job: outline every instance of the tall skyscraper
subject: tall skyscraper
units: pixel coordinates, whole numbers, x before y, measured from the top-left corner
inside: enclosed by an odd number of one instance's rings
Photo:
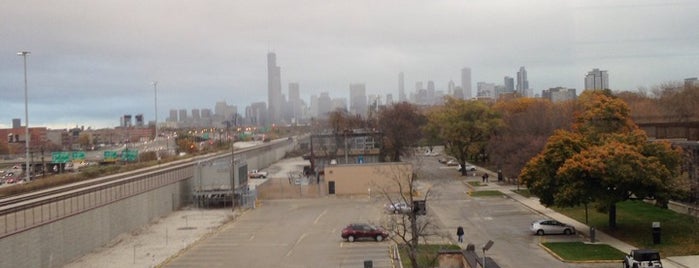
[[[405,93],[404,82],[404,73],[402,72],[399,73],[398,81],[399,99],[400,102],[404,102],[407,101],[407,97]]]
[[[301,103],[299,83],[289,83],[288,94],[289,111],[290,109],[291,114],[286,117],[290,118],[293,122],[299,122],[299,117],[301,113]]]
[[[268,108],[269,124],[277,123],[281,121],[282,98],[281,85],[280,67],[276,64],[276,55],[273,51],[267,54],[268,80]]]
[[[364,117],[366,117],[368,111],[367,108],[367,103],[366,88],[364,84],[350,84],[350,113],[361,115]]]
[[[585,78],[585,90],[590,89],[609,89],[608,79],[608,75],[606,70],[600,70],[595,68],[587,74]]]
[[[472,96],[471,75],[471,69],[467,67],[461,69],[461,87],[463,91],[462,95],[464,100],[465,99],[470,99],[474,96]]]
[[[532,97],[530,96],[529,95],[529,85],[527,77],[527,72],[524,66],[522,66],[517,73],[517,80],[516,89],[517,93],[521,95],[523,97]]]
[[[321,92],[319,97],[317,101],[318,105],[318,118],[322,118],[323,119],[328,118],[328,116],[331,111],[332,104],[332,100],[330,97],[328,92]]]
[[[515,91],[514,82],[514,78],[507,76],[505,76],[504,79],[504,85],[506,93],[511,93]]]

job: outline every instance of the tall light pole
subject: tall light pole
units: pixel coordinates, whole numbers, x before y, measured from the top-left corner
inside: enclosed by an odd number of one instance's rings
[[[155,130],[155,134],[153,142],[156,147],[156,156],[157,160],[160,160],[159,149],[156,141],[158,136],[158,121],[157,94],[157,81],[153,81],[154,95],[154,100],[155,106],[154,104],[155,110],[155,124],[154,126]]]
[[[24,65],[24,85],[25,107],[25,149],[26,153],[25,158],[26,182],[29,182],[31,180],[30,173],[30,158],[29,160],[30,151],[29,153],[30,147],[29,148],[30,140],[29,128],[28,107],[28,94],[27,71],[27,55],[31,53],[28,51],[21,51],[16,54],[23,57]]]

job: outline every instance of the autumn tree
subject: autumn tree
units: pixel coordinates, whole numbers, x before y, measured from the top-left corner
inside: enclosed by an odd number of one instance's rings
[[[654,198],[659,205],[666,204],[668,199],[678,194],[678,178],[681,162],[681,152],[666,142],[649,142],[644,132],[637,127],[630,117],[628,106],[621,100],[612,96],[610,91],[598,91],[590,90],[583,93],[578,100],[581,108],[575,118],[571,131],[558,130],[550,137],[543,150],[526,164],[520,175],[521,180],[528,186],[531,192],[539,197],[542,204],[549,206],[571,207],[596,202],[601,210],[608,212],[608,224],[610,228],[616,228],[616,203],[633,198]]]
[[[444,143],[446,152],[450,155],[456,157],[462,166],[465,166],[466,161],[470,158],[482,153],[487,144],[495,133],[503,124],[500,115],[493,109],[486,104],[480,101],[470,100],[464,100],[448,97],[443,106],[429,112],[427,116],[428,122],[425,128],[425,133],[435,136]],[[465,176],[467,172],[464,168],[461,172]]]
[[[523,98],[498,101],[494,107],[502,116],[505,125],[492,137],[487,150],[498,169],[507,177],[517,177],[528,160],[541,151],[547,140],[556,129],[569,129],[572,120],[573,108],[572,101],[553,103],[545,99]]]
[[[421,129],[426,122],[425,116],[419,113],[415,105],[406,102],[402,102],[390,106],[380,111],[378,117],[380,130],[383,131],[384,149],[391,161],[398,162],[401,156],[405,156],[411,153],[411,148],[416,145],[422,136],[422,131]]]

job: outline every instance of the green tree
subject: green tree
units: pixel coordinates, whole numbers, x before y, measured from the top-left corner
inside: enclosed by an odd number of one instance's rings
[[[558,130],[549,139],[543,151],[529,161],[519,175],[522,180],[544,205],[568,207],[597,202],[599,209],[608,212],[610,228],[616,228],[616,203],[632,198],[655,198],[661,206],[666,204],[668,199],[680,193],[676,188],[681,162],[681,151],[672,147],[667,142],[649,142],[644,132],[640,130],[630,118],[630,111],[623,101],[612,96],[610,91],[585,91],[579,98],[580,110],[574,120],[572,131]]]
[[[468,159],[481,153],[491,138],[503,124],[501,117],[497,112],[486,104],[480,101],[464,100],[447,97],[444,106],[438,108],[429,112],[427,116],[428,122],[425,128],[425,133],[432,135],[436,135],[438,139],[444,142],[447,153],[457,158],[463,167]],[[462,175],[466,175],[467,170],[462,170]]]
[[[379,126],[384,135],[384,147],[391,161],[400,161],[400,157],[408,154],[412,152],[410,148],[416,145],[422,136],[421,128],[426,122],[425,116],[419,113],[416,106],[406,102],[402,102],[388,107],[380,111],[378,116],[379,120]]]

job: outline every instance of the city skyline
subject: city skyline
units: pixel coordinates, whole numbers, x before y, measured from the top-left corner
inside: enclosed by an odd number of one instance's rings
[[[348,87],[354,83],[365,84],[366,94],[400,97],[396,76],[402,72],[406,91],[410,91],[416,83],[433,81],[435,89],[447,92],[450,80],[461,86],[461,69],[469,67],[472,89],[479,82],[501,84],[505,76],[516,77],[517,68],[525,65],[532,94],[557,87],[584,89],[584,76],[594,68],[608,71],[612,90],[635,90],[639,87],[650,87],[698,76],[699,36],[692,35],[699,3],[658,1],[598,3],[579,1],[503,1],[483,2],[443,1],[427,4],[417,1],[392,2],[356,1],[341,4],[310,0],[300,13],[281,12],[295,8],[294,4],[279,1],[175,3],[155,0],[144,3],[47,3],[36,0],[27,0],[4,5],[0,10],[0,36],[3,40],[0,56],[0,127],[10,127],[13,118],[24,120],[24,107],[22,63],[17,51],[30,51],[27,60],[30,126],[47,126],[51,128],[70,128],[80,124],[96,128],[117,126],[123,114],[143,114],[148,121],[155,119],[152,81],[158,81],[158,119],[166,118],[170,109],[211,109],[215,103],[222,100],[238,107],[239,114],[249,105],[269,102],[266,53],[277,53],[276,64],[282,70],[279,83],[284,94],[289,83],[298,83],[301,99],[310,105],[310,97],[325,92],[334,97],[349,98]],[[616,19],[621,11],[624,15],[624,21]],[[417,17],[429,18],[430,23],[425,23]]]

